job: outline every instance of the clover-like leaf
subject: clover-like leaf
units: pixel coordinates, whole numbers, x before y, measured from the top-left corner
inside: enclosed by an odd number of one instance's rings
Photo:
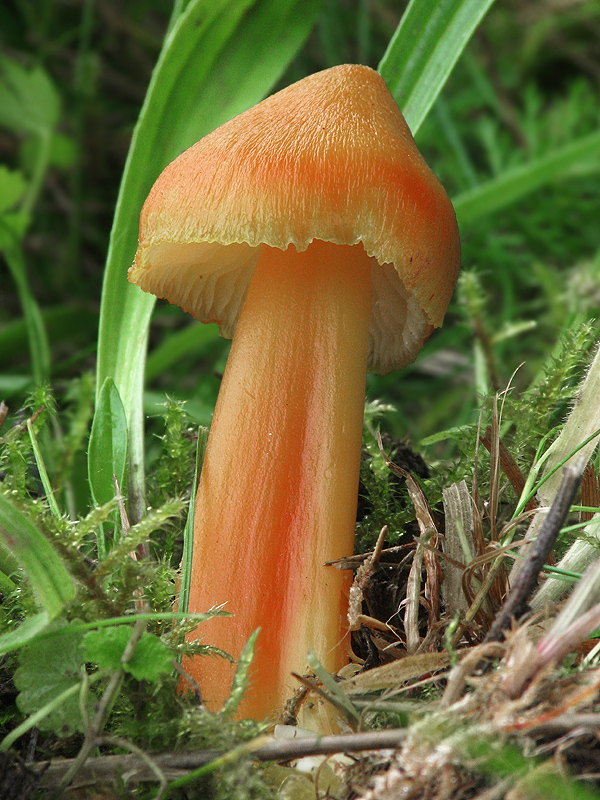
[[[60,114],[60,97],[55,86],[46,72],[40,67],[28,69],[16,62],[5,57],[0,62],[0,124],[18,133],[33,133],[39,135],[48,135],[57,124]]]
[[[82,649],[82,632],[54,623],[55,630],[41,636],[22,648],[19,654],[19,665],[14,675],[14,683],[19,692],[17,703],[20,710],[26,714],[35,714],[54,701],[62,694],[81,683],[84,664]],[[60,735],[68,735],[77,731],[83,731],[83,721],[79,705],[79,692],[74,692],[36,723],[41,730],[54,732]],[[90,708],[94,698],[90,696]]]
[[[156,636],[145,632],[141,638],[132,657],[127,662],[122,663],[123,654],[131,635],[131,627],[124,625],[103,628],[87,633],[84,638],[84,652],[86,661],[97,664],[101,669],[116,670],[122,668],[137,680],[147,680],[151,682],[157,682],[162,674],[172,669],[171,664],[174,655]]]

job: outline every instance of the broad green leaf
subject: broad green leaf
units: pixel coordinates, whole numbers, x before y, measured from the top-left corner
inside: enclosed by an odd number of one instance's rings
[[[106,377],[113,377],[122,399],[129,425],[131,471],[136,477],[130,483],[130,514],[135,522],[142,515],[144,507],[143,460],[143,382],[149,323],[155,299],[127,283],[126,272],[132,262],[136,248],[139,214],[144,200],[160,171],[179,153],[223,122],[261,100],[279,78],[309,33],[323,0],[191,0],[171,27],[154,72],[132,141],[118,198],[104,280],[98,348],[98,387],[102,386]]]
[[[379,71],[402,111],[414,136],[449,76],[456,62],[479,24],[492,4],[494,0],[411,0],[389,45],[378,67]]]
[[[121,661],[124,651],[131,636],[131,628],[127,625],[120,625],[91,631],[86,633],[83,640],[85,661],[98,665],[101,669],[115,671],[122,667]]]
[[[57,710],[63,709],[67,703],[72,702],[72,698],[77,697],[81,691],[82,682],[71,685],[60,693],[53,696],[51,700],[29,716],[26,719],[23,723],[10,731],[0,743],[0,751],[4,752],[8,752],[17,740],[33,728],[42,728],[46,719]],[[69,728],[60,723],[60,728],[56,727],[61,733],[68,732]],[[52,725],[49,729],[53,730],[56,728]],[[67,708],[67,719],[69,712]]]
[[[131,674],[137,680],[158,681],[161,675],[172,670],[173,653],[155,636],[147,632],[143,634],[132,657],[124,665],[121,660],[126,647],[131,637],[131,627],[124,625],[91,631],[84,636],[84,648],[85,660],[97,664],[101,669],[116,670],[122,668]]]
[[[48,541],[25,514],[13,506],[6,495],[0,492],[0,543],[13,555],[24,571],[42,608],[46,611],[50,618],[56,617],[65,605],[74,599],[76,590],[74,581],[65,566]]]
[[[459,195],[452,200],[460,226],[468,224],[482,216],[488,215],[519,200],[529,193],[555,180],[566,177],[580,165],[591,165],[592,169],[600,170],[600,132],[596,131],[540,158],[507,171],[498,177]]]
[[[166,645],[155,636],[148,633],[144,633],[132,658],[124,665],[124,669],[128,672],[138,681],[144,680],[152,682],[157,682],[163,674],[173,671],[172,663],[174,659],[173,654]]]
[[[61,695],[81,683],[81,675],[84,665],[81,645],[82,641],[82,633],[72,631],[67,627],[49,636],[43,636],[24,647],[19,654],[19,666],[14,675],[14,683],[19,692],[17,703],[20,710],[27,714],[34,714]],[[59,706],[37,723],[40,730],[51,731],[63,736],[83,729],[83,722],[79,706],[78,694],[74,691],[66,696]]]
[[[94,502],[100,506],[114,499],[115,495],[114,474],[121,488],[124,479],[127,454],[127,423],[123,406],[119,393],[112,379],[106,378],[100,392],[90,434],[88,454],[88,476]]]
[[[47,74],[40,66],[29,70],[6,57],[0,60],[0,125],[9,128],[19,134],[27,134],[35,136],[37,140],[35,160],[31,166],[31,178],[28,184],[26,194],[22,202],[22,210],[30,215],[39,192],[51,153],[54,130],[59,120],[61,111],[60,95]]]
[[[55,127],[60,115],[60,97],[54,85],[45,71],[40,67],[28,69],[7,58],[0,60],[0,124],[18,133],[31,133],[43,135]]]

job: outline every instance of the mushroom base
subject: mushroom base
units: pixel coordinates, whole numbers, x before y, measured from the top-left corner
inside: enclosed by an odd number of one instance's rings
[[[212,424],[196,500],[193,564],[189,611],[202,612],[221,604],[234,617],[209,620],[188,637],[223,649],[237,659],[250,634],[260,626],[250,677],[250,685],[237,716],[261,719],[274,715],[299,687],[290,672],[306,673],[306,651],[312,650],[329,671],[336,671],[346,662],[347,603],[352,574],[324,564],[353,553],[368,345],[372,260],[360,245],[346,247],[315,240],[304,253],[290,245],[285,252],[264,245],[236,329]],[[219,657],[188,658],[183,666],[199,682],[207,707],[217,711],[228,696],[235,667]]]

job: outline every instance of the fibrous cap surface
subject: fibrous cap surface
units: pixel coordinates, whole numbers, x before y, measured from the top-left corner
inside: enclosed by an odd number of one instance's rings
[[[290,244],[302,252],[316,239],[347,245],[362,245],[372,259],[372,307],[369,350],[369,369],[384,373],[413,361],[426,337],[441,324],[456,281],[461,253],[454,211],[446,193],[417,150],[408,127],[380,75],[366,66],[343,65],[309,76],[270,97],[212,132],[182,154],[163,171],[147,198],[141,215],[139,245],[129,279],[146,290],[177,304],[203,321],[217,321],[224,336],[232,335],[262,244],[285,250]]]

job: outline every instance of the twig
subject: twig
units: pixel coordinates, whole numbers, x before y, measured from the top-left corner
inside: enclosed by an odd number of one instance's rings
[[[287,761],[311,755],[324,755],[346,752],[357,752],[400,747],[407,735],[407,729],[388,730],[318,737],[274,740],[251,753],[252,759],[263,762],[270,761]],[[155,774],[140,756],[127,754],[104,756],[88,759],[78,774],[78,785],[101,780],[109,780],[117,774],[126,775],[129,782],[135,783],[156,779]],[[167,779],[173,780],[222,756],[223,752],[207,751],[197,751],[185,753],[165,753],[152,755],[153,764],[161,770]],[[77,758],[52,762],[28,764],[28,767],[40,773],[44,771],[39,784],[40,788],[54,788],[64,785],[64,777]]]
[[[99,703],[94,719],[86,734],[84,742],[76,758],[71,760],[69,768],[61,778],[59,785],[62,789],[69,784],[87,760],[90,753],[96,745],[97,739],[105,725],[121,685],[125,673],[124,666],[133,656],[140,640],[146,628],[146,621],[138,620],[133,627],[132,633],[122,655],[120,668],[113,673]]]
[[[195,781],[221,769],[228,764],[241,760],[246,756],[250,755],[270,738],[266,735],[262,735],[250,741],[245,742],[220,756],[207,764],[198,768],[179,778],[174,780],[166,786],[165,797],[169,797],[174,789],[181,788]]]
[[[339,569],[347,570],[354,569],[374,555],[375,551],[368,552],[342,558],[331,561],[325,562],[325,566],[334,566]],[[387,560],[381,558],[381,556],[401,554],[414,550],[415,546],[414,541],[409,544],[404,544],[382,549],[379,560],[380,566],[397,566],[398,561],[394,559]]]
[[[364,592],[368,587],[372,577],[375,574],[388,530],[387,525],[384,525],[381,530],[374,551],[357,569],[349,594],[348,620],[349,626],[349,630],[359,630],[365,619],[366,619],[362,613],[362,608],[364,597]],[[384,626],[384,630],[388,629]]]
[[[537,583],[539,575],[554,545],[573,502],[582,479],[584,465],[581,461],[578,465],[565,465],[561,484],[548,513],[517,577],[516,581],[488,633],[484,642],[502,641],[504,630],[509,627],[512,618],[518,619],[527,609],[526,602]]]
[[[96,742],[99,744],[105,744],[122,748],[127,749],[133,754],[137,755],[152,772],[159,783],[159,791],[153,800],[161,800],[167,787],[167,779],[161,769],[145,751],[126,739],[121,737],[109,736],[104,736]]]
[[[525,487],[525,479],[517,463],[508,449],[501,439],[498,439],[498,452],[500,460],[500,467],[510,482],[518,497],[520,497]],[[492,450],[492,426],[488,426],[483,437],[480,440],[490,454]],[[538,504],[534,496],[529,499],[524,508],[527,511],[532,511],[538,508]]]
[[[27,424],[29,423],[33,424],[45,409],[45,405],[41,405],[37,410],[33,412],[31,416],[19,423],[14,426],[13,431],[17,432],[24,432],[27,428]]]
[[[530,735],[541,736],[545,736],[573,731],[577,729],[584,729],[596,732],[600,729],[600,714],[591,712],[567,712],[554,719],[547,719],[539,722],[531,726],[528,731]]]

